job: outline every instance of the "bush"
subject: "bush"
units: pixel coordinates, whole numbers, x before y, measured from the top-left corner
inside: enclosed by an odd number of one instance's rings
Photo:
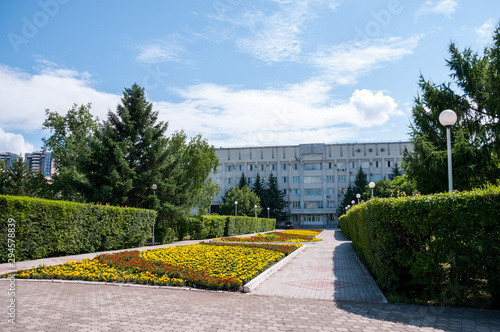
[[[8,196],[0,195],[0,236],[4,239],[8,239],[10,234],[16,249],[8,251],[8,240],[0,242],[0,262],[7,262],[9,253],[18,261],[37,259],[42,258],[120,249],[141,246],[151,234],[152,226],[156,217],[156,212],[151,210],[105,206],[39,199],[26,197]]]
[[[468,298],[474,297],[478,298],[487,293],[491,296],[490,300],[498,304],[500,300],[500,220],[500,187],[489,188],[468,192],[423,196],[405,197],[394,199],[373,199],[364,204],[354,206],[346,215],[341,217],[339,221],[342,232],[353,242],[353,246],[361,259],[373,275],[380,287],[390,294],[396,294],[425,301],[433,301],[453,305],[465,305]]]

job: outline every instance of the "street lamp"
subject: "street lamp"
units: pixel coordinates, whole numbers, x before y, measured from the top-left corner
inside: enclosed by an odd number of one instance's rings
[[[236,201],[234,202],[235,206],[235,216],[237,216],[237,207],[238,201]]]
[[[154,246],[154,238],[155,240],[154,233],[154,228],[155,226],[153,222],[152,238],[152,246]],[[153,189],[154,195],[155,197],[155,192],[157,189],[157,185],[155,184],[154,183],[151,187],[152,191]]]
[[[268,206],[267,210],[268,214],[268,220],[270,217],[269,212],[270,214],[270,209]]]
[[[257,216],[257,211],[256,213],[257,205],[254,205],[255,219]]]
[[[448,109],[441,112],[439,116],[439,121],[445,128],[446,126],[447,144],[448,168],[448,178],[449,192],[451,193],[453,190],[452,166],[451,143],[451,127],[456,123],[457,119],[457,114],[452,110]]]
[[[358,199],[358,203],[359,205],[359,201],[361,197],[361,194],[357,193],[359,194],[356,194],[356,198]]]
[[[373,181],[369,183],[369,187],[371,188],[371,197],[372,199],[374,195],[373,194],[373,190],[375,186],[375,181],[374,183]]]

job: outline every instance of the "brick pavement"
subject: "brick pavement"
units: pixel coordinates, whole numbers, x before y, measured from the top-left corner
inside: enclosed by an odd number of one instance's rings
[[[350,301],[372,303],[386,303],[385,297],[355,253],[350,243],[339,230],[327,230],[318,236],[324,241],[304,244],[308,247],[286,265],[253,291],[252,295],[263,295],[343,301]]]
[[[15,281],[16,325],[8,324],[7,307],[11,298],[7,293],[10,285],[9,279],[0,281],[0,331],[200,331],[431,331],[467,332],[472,331],[500,331],[500,311],[459,308],[446,308],[384,303],[376,286],[364,267],[355,256],[350,244],[339,231],[327,231],[320,236],[326,241],[310,244],[284,267],[250,294],[223,292],[212,292],[137,285],[108,285],[97,283],[81,283],[19,280]],[[274,287],[280,292],[272,293]]]

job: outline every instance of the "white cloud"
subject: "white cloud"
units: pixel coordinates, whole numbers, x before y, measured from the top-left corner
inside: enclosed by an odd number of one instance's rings
[[[151,64],[167,62],[186,63],[192,63],[186,57],[188,53],[182,44],[182,43],[178,34],[171,34],[162,40],[156,40],[152,42],[141,43],[137,43],[133,46],[139,50],[139,54],[136,60],[142,63]]]
[[[251,146],[300,143],[300,142],[343,141],[352,137],[354,140],[359,129],[380,125],[387,122],[391,116],[402,115],[393,99],[379,91],[355,90],[348,101],[335,101],[330,97],[331,89],[326,82],[311,80],[301,84],[291,85],[283,89],[253,90],[243,90],[210,84],[201,84],[177,92],[184,101],[179,103],[161,102],[155,103],[155,108],[160,110],[160,118],[168,121],[173,128],[189,128],[188,133],[200,133],[216,146]]]
[[[120,96],[98,91],[92,88],[89,80],[90,74],[62,68],[55,67],[51,64],[40,62],[41,66],[37,74],[31,75],[13,68],[0,64],[0,87],[3,97],[0,106],[0,126],[8,131],[19,130],[40,130],[45,117],[45,108],[65,114],[74,103],[85,104],[92,102],[92,112],[100,118],[105,118],[109,109],[115,109],[120,100]]]
[[[312,79],[302,83],[289,85],[281,88],[249,89],[204,83],[174,90],[182,102],[154,101],[154,109],[159,111],[159,120],[168,121],[170,126],[169,132],[184,129],[189,136],[200,134],[215,146],[245,146],[287,144],[297,144],[303,142],[331,142],[351,140],[359,140],[359,133],[367,128],[384,124],[393,117],[402,115],[394,99],[380,91],[373,91],[362,89],[355,90],[348,100],[334,99],[330,82],[320,79]],[[114,110],[120,101],[120,96],[101,92],[90,87],[87,79],[77,72],[58,68],[43,68],[39,74],[31,75],[0,65],[0,89],[5,92],[0,108],[0,127],[8,131],[21,130],[32,131],[41,129],[45,116],[45,108],[64,113],[75,103],[81,104],[91,102],[93,105],[92,112],[105,120],[108,109]],[[22,146],[22,137],[5,134],[4,142],[18,142]],[[24,143],[24,151],[33,147],[28,143]]]
[[[478,43],[485,44],[491,42],[494,29],[495,29],[495,19],[491,18],[485,22],[482,26],[474,28],[474,32],[478,35],[476,40]]]
[[[26,142],[21,134],[17,134],[5,132],[1,127],[0,129],[0,153],[5,152],[11,152],[20,155],[29,152],[33,152],[35,148],[32,143]]]
[[[333,11],[337,5],[337,1],[333,1],[311,0],[307,1],[301,0],[290,0],[288,1],[272,1],[278,4],[279,8],[275,11],[271,13],[265,13],[259,10],[248,11],[236,19],[230,19],[226,17],[218,18],[228,21],[234,25],[246,28],[249,32],[247,36],[236,39],[236,44],[240,51],[268,63],[286,61],[296,61],[301,53],[303,41],[301,37],[305,27],[309,22],[315,18],[315,9],[326,6]]]
[[[397,61],[407,55],[412,54],[414,49],[418,46],[418,42],[422,35],[415,35],[406,39],[395,37],[387,39],[375,39],[346,43],[325,48],[317,52],[309,57],[309,62],[322,70],[324,76],[329,78],[339,84],[352,84],[356,82],[359,76],[378,68],[384,63]]]
[[[444,0],[432,1],[427,1],[416,11],[415,16],[416,19],[421,16],[432,15],[443,15],[449,18],[454,14],[458,5],[457,1],[453,0]]]

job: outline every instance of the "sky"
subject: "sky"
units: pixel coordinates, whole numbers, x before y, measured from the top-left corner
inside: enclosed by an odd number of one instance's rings
[[[499,21],[500,1],[430,0],[188,0],[183,1],[77,0],[1,1],[0,9],[0,152],[25,153],[42,149],[42,138],[50,136],[50,131],[42,129],[46,108],[63,115],[75,104],[92,104],[91,111],[103,122],[110,111],[115,112],[125,89],[136,83],[143,87],[160,119],[169,123],[167,135],[183,129],[190,138],[199,134],[215,147],[294,145],[304,143],[327,143],[408,141],[412,105],[419,92],[418,83],[420,75],[437,83],[450,82],[446,61],[450,42],[455,42],[459,49],[471,48],[481,54],[492,41],[492,34]]]

